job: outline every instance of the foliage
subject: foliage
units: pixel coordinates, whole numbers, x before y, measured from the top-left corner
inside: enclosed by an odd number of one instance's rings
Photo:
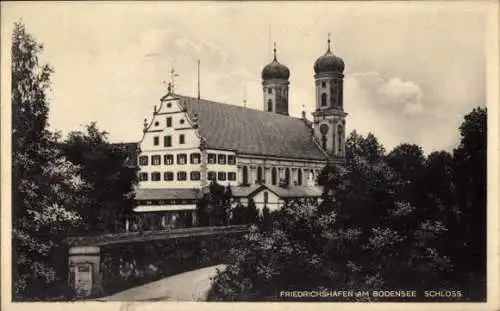
[[[198,224],[201,226],[217,226],[228,225],[230,221],[231,200],[232,196],[232,191],[230,186],[225,187],[213,181],[209,185],[208,191],[198,203],[197,206],[197,214]]]
[[[65,265],[60,259],[61,235],[76,225],[81,218],[77,212],[86,199],[83,194],[88,186],[78,173],[79,168],[66,160],[56,148],[58,136],[47,129],[48,105],[47,92],[49,88],[52,69],[47,65],[39,65],[38,56],[43,50],[43,46],[36,42],[21,23],[16,23],[13,33],[12,56],[12,160],[13,175],[12,202],[13,295],[15,300],[26,299],[49,299],[55,283],[65,276],[60,267]]]
[[[324,169],[318,180],[324,187],[323,201],[319,204],[303,201],[288,202],[281,210],[264,216],[267,220],[245,237],[243,245],[231,251],[233,264],[215,277],[215,284],[209,296],[210,300],[279,300],[279,292],[283,290],[331,289],[354,288],[361,290],[452,288],[462,289],[468,300],[480,300],[485,298],[484,284],[484,253],[480,255],[475,267],[467,268],[464,259],[479,253],[473,245],[471,236],[484,242],[485,189],[486,121],[485,110],[477,109],[468,115],[460,128],[462,140],[453,155],[443,151],[433,152],[427,158],[418,145],[401,144],[386,155],[383,147],[371,133],[366,138],[354,132],[346,142],[348,157],[345,166],[329,166]]]
[[[133,191],[137,182],[136,168],[128,165],[127,160],[129,156],[126,151],[116,145],[109,143],[106,136],[108,134],[97,129],[96,123],[91,123],[85,127],[85,132],[77,131],[71,132],[61,146],[63,153],[67,159],[79,167],[79,172],[86,183],[90,186],[85,193],[87,201],[81,212],[85,226],[81,228],[81,232],[115,232],[123,230],[126,216],[131,213],[134,205]]]

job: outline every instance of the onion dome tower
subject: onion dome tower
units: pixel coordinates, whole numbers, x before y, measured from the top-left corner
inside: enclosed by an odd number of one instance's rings
[[[345,65],[343,60],[332,52],[330,38],[328,35],[328,45],[326,53],[318,58],[314,63],[316,100],[316,109],[313,114],[314,120],[314,134],[317,141],[320,145],[330,156],[330,158],[338,162],[344,158],[345,152],[345,118],[348,114],[343,111],[343,82]]]
[[[274,58],[272,62],[264,67],[262,71],[262,80],[264,100],[263,107],[264,111],[272,112],[285,115],[288,115],[288,99],[289,83],[290,71],[288,67],[278,62],[276,54],[276,43],[274,43]]]

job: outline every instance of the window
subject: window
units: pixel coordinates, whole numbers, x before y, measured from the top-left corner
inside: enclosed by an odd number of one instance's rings
[[[218,163],[221,164],[226,164],[226,155],[223,154],[219,154],[218,157]]]
[[[173,181],[174,179],[174,173],[172,172],[164,172],[164,180],[167,181]]]
[[[297,178],[297,183],[299,186],[302,185],[302,169],[298,169]]]
[[[155,127],[159,126],[159,122],[157,121],[154,123]]]
[[[171,136],[164,136],[164,146],[167,147],[171,147],[172,145],[172,141]]]
[[[337,129],[338,137],[338,153],[342,153],[342,143],[343,129],[341,125],[339,125]]]
[[[155,146],[159,145],[159,138],[160,137],[156,136],[152,139],[154,140],[153,143]]]
[[[179,137],[179,144],[184,144],[185,142],[185,136],[184,134],[180,134]]]
[[[198,153],[192,153],[190,156],[190,163],[193,164],[199,164],[200,162],[200,154]]]
[[[187,160],[187,155],[185,154],[178,154],[177,157],[177,164],[181,165],[186,164]]]
[[[185,122],[185,120],[184,119],[180,119],[180,124],[184,124]]]
[[[168,103],[167,104],[167,108],[171,108],[172,104],[170,102]]]
[[[190,180],[192,180],[196,181],[200,180],[200,172],[198,171],[192,171],[190,174]]]
[[[153,172],[151,175],[151,180],[154,181],[159,181],[161,180],[161,176],[160,172]]]
[[[321,85],[324,89],[326,87],[326,83],[327,82],[323,81],[322,80]]]
[[[244,185],[248,185],[248,168],[245,166],[243,166],[242,173],[242,184]]]
[[[268,112],[272,112],[273,110],[272,104],[272,100],[270,98],[268,101]]]
[[[262,167],[258,167],[257,170],[257,180],[260,184],[261,181],[263,183],[264,181],[263,176],[263,172]]]
[[[285,170],[285,181],[288,185],[290,182],[290,170],[291,169],[287,168]]]
[[[166,120],[166,127],[172,127],[172,117],[167,117]]]
[[[227,180],[226,179],[226,172],[218,172],[218,180],[223,181]]]
[[[164,156],[164,164],[167,165],[173,165],[174,163],[174,159],[173,155],[169,154],[165,155]]]
[[[139,159],[139,164],[143,166],[147,166],[148,164],[148,156],[140,156]]]
[[[235,181],[236,179],[236,173],[234,172],[228,172],[227,176],[229,181]]]
[[[325,93],[324,92],[321,96],[321,106],[323,107],[327,105],[327,94]]]
[[[161,165],[161,156],[159,155],[153,155],[151,158],[152,165]]]
[[[272,185],[276,185],[277,183],[277,171],[275,167],[273,167],[271,172],[272,174],[271,173],[272,177]]]
[[[216,172],[213,171],[209,171],[208,173],[208,177],[207,175],[209,181],[216,180]]]
[[[143,172],[139,174],[139,180],[142,181],[148,181],[148,173],[144,172]]]
[[[186,172],[182,171],[178,172],[177,173],[177,180],[180,181],[185,181],[187,179],[187,175]]]
[[[216,162],[216,154],[210,153],[208,155],[208,164],[215,164]]]
[[[272,94],[272,88],[268,88],[268,94]]]
[[[266,190],[263,194],[264,196],[264,204],[267,204],[268,202],[269,194]]]
[[[235,165],[236,161],[235,161],[236,159],[234,155],[228,155],[228,164],[231,165]]]

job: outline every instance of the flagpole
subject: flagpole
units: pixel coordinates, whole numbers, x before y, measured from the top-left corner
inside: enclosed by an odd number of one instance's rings
[[[197,62],[198,66],[198,102],[199,104],[200,96],[200,60],[199,58]]]

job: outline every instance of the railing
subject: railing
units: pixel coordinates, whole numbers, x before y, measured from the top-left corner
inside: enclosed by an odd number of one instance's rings
[[[72,246],[92,245],[99,246],[124,243],[141,242],[156,240],[162,240],[182,238],[198,236],[203,236],[219,234],[243,233],[248,231],[248,225],[233,225],[231,226],[222,226],[200,227],[183,228],[167,230],[154,230],[139,232],[130,232],[122,233],[106,234],[95,236],[90,236],[70,237],[64,240],[67,245]]]

